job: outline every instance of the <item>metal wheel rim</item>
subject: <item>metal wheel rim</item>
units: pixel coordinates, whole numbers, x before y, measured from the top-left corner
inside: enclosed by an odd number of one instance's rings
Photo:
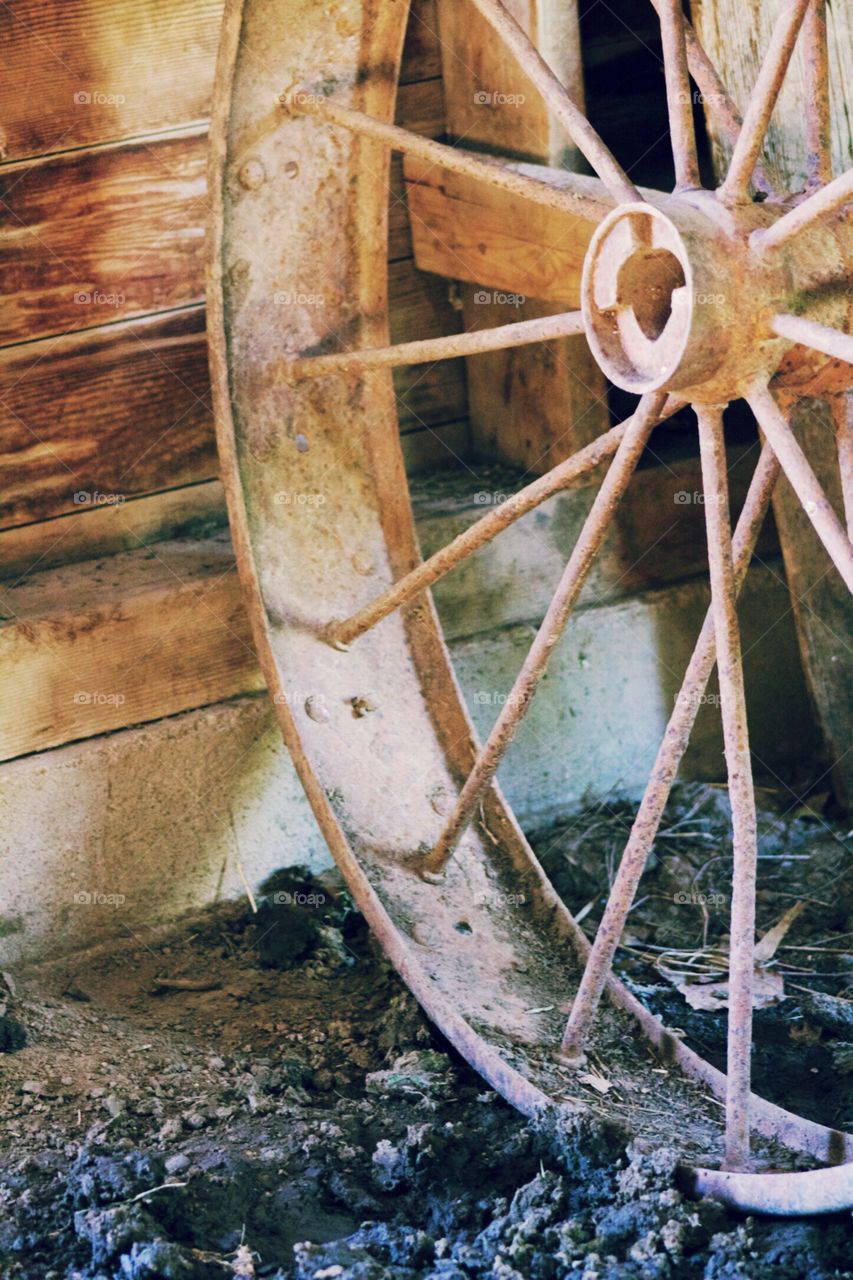
[[[212,138],[209,320],[218,441],[238,562],[259,655],[285,738],[323,833],[361,908],[393,963],[435,1023],[486,1080],[529,1115],[555,1103],[528,1060],[514,1063],[496,1032],[513,1010],[506,998],[496,1017],[458,989],[458,967],[477,960],[454,926],[463,917],[486,954],[503,955],[510,932],[546,939],[569,973],[584,961],[590,946],[551,888],[494,782],[484,796],[483,829],[499,837],[500,859],[481,832],[469,831],[444,887],[427,886],[416,874],[424,832],[438,836],[443,797],[457,789],[476,759],[477,746],[429,597],[422,595],[339,656],[328,644],[328,625],[345,603],[353,611],[419,563],[387,370],[368,370],[346,389],[309,382],[292,384],[271,372],[284,346],[271,295],[292,290],[307,252],[323,261],[322,279],[340,283],[332,327],[345,336],[357,327],[359,348],[388,344],[385,289],[385,189],[369,177],[382,146],[350,134],[330,141],[321,123],[295,116],[266,129],[277,95],[336,71],[335,97],[379,119],[391,120],[407,6],[372,0],[343,5],[336,34],[318,28],[311,0],[289,0],[286,41],[282,41],[282,3],[232,0],[226,7]],[[850,1167],[782,1176],[710,1169],[693,1160],[692,1184],[742,1207],[782,1213],[826,1211],[851,1202]],[[798,1117],[753,1095],[749,1106],[754,1131],[833,1165],[853,1157],[853,1138]],[[662,1027],[611,973],[605,982],[609,1003],[636,1023],[661,1056],[722,1099],[726,1079]],[[381,769],[365,772],[363,746],[341,738],[351,697],[360,695],[376,670],[399,703],[369,720],[392,720],[370,740]],[[283,519],[279,496],[310,493],[319,476],[336,478],[337,529],[348,529],[347,547],[327,529]],[[499,894],[486,872],[499,861],[498,884],[509,875],[530,894],[524,910],[499,926],[477,894]],[[407,733],[415,734],[428,758],[431,787],[418,797],[400,750]],[[406,790],[409,828],[391,830],[381,810]],[[296,318],[295,348],[312,350],[311,315]],[[259,188],[240,171],[259,152],[265,174]],[[478,980],[480,998],[515,996],[516,992]],[[318,207],[324,211],[322,244],[311,230]],[[434,936],[424,943],[412,935],[426,919]],[[381,75],[360,76],[365,59],[381,69]],[[300,164],[298,189],[292,183],[292,164]]]

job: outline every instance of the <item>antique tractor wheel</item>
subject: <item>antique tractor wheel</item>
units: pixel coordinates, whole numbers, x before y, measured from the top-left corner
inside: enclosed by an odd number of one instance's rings
[[[213,135],[209,320],[219,446],[239,564],[260,658],[288,746],[331,851],[391,960],[434,1022],[477,1070],[521,1111],[577,1106],[576,1069],[588,1047],[619,1064],[629,1098],[661,1097],[695,1188],[745,1208],[782,1213],[830,1211],[853,1205],[853,1137],[795,1116],[749,1092],[756,867],[756,823],[735,602],[780,470],[786,475],[842,578],[853,589],[853,548],[791,429],[786,403],[791,394],[827,395],[834,404],[848,518],[853,516],[853,425],[845,396],[853,353],[845,278],[852,238],[841,211],[853,197],[853,173],[831,178],[827,158],[820,2],[786,2],[741,124],[676,0],[654,0],[661,20],[676,190],[639,192],[499,0],[469,0],[499,37],[599,178],[491,158],[415,136],[391,125],[408,4],[396,0],[227,0]],[[496,770],[534,693],[645,444],[657,423],[688,402],[699,422],[712,599],[592,948],[548,882],[494,781]],[[518,493],[424,563],[419,556],[403,465],[390,368],[583,332],[608,378],[642,397],[633,416]],[[597,223],[585,260],[581,311],[435,340],[388,346],[386,267],[389,151],[394,148],[504,190],[514,201]],[[718,665],[733,822],[734,874],[732,899],[728,1071],[723,1076],[653,1018],[611,972],[613,956],[714,662]],[[513,521],[609,457],[609,468],[522,670],[484,746],[476,742],[427,590],[434,581]],[[812,82],[812,185],[805,198],[752,197],[766,126],[802,24]],[[730,533],[722,408],[746,398],[760,426],[764,445],[737,528]],[[712,104],[733,145],[731,165],[718,191],[700,188],[688,75]],[[656,1142],[660,1110],[608,1100],[586,1104]],[[276,294],[297,297],[283,330]],[[375,691],[373,715],[352,714],[367,690]],[[324,307],[298,306],[298,296],[319,294]]]

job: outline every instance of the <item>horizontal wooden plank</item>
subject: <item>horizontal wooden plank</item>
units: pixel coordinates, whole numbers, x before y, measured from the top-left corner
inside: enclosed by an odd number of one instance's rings
[[[408,206],[410,210],[414,257],[421,270],[535,299],[577,307],[580,300],[580,282],[585,253],[596,223],[528,202],[481,183],[464,179],[439,168],[408,159],[405,166]]]
[[[5,135],[5,157],[10,161],[148,134],[209,117],[223,0],[173,0],[165,8],[161,0],[16,0],[0,7],[0,37],[7,69],[0,82],[0,117]],[[406,85],[438,76],[440,68],[435,0],[413,0],[403,57],[401,83]]]
[[[204,235],[206,214],[206,126],[200,126],[174,136],[79,151],[28,163],[0,166],[0,344],[24,341],[199,301],[203,296]],[[440,82],[434,81],[401,87],[397,115],[406,126],[432,135],[442,129]],[[396,171],[397,188],[390,197],[392,256],[400,257],[409,244],[408,219]]]
[[[0,349],[0,529],[66,514],[82,506],[180,486],[215,477],[217,469],[202,306],[195,306],[170,313]],[[418,273],[410,260],[391,265],[389,280],[392,332],[397,342],[455,331],[460,321],[448,302],[446,283]],[[397,406],[401,429],[447,422],[466,416],[465,378],[460,360],[395,372]],[[76,498],[79,493],[101,497]]]
[[[432,427],[421,427],[403,432],[401,439],[402,450],[407,473],[412,476],[447,467],[458,467],[461,460],[466,459],[470,453],[470,429],[467,419],[443,423]]]
[[[19,0],[0,7],[0,37],[7,69],[0,81],[0,117],[6,132],[7,157],[12,160],[136,136],[208,117],[223,0],[172,0],[165,10],[161,0]]]
[[[218,542],[160,543],[155,553],[145,550],[38,574],[0,596],[0,606],[9,617],[0,624],[0,649],[5,677],[0,695],[0,758],[5,759],[211,703],[262,686],[229,543],[224,538]]]
[[[0,350],[0,527],[24,524],[117,499],[207,479],[218,474],[210,399],[203,307],[199,306],[164,315]]]
[[[0,659],[5,677],[0,694],[0,758],[6,759],[217,701],[260,686],[227,531],[208,538],[175,539],[97,560],[36,572],[0,589]],[[435,598],[448,639],[495,635],[513,626],[535,624],[542,617],[595,490],[590,486],[566,493],[521,521],[436,585]],[[611,537],[581,598],[582,612],[606,608],[620,599],[704,576],[704,539],[696,460],[687,460],[668,471],[660,467],[639,473],[625,504],[632,516]],[[415,487],[415,509],[420,540],[426,554],[444,544],[512,489],[484,471],[480,484],[469,468],[462,483],[457,473]],[[431,448],[430,468],[442,457],[454,461],[466,442],[465,422],[403,435],[403,450],[415,470]],[[748,478],[750,456],[744,452],[732,460],[732,489],[737,503]],[[760,547],[763,558],[773,553],[770,536]]]
[[[414,85],[401,86],[398,92],[396,122],[399,126],[428,137],[438,138],[445,132],[443,82],[437,78]],[[410,226],[410,211],[407,203],[403,169],[403,158],[400,152],[392,152],[390,167],[389,226],[389,261],[413,254]]]
[[[0,579],[10,582],[53,567],[140,548],[168,539],[191,534],[201,536],[225,525],[227,518],[223,487],[218,479],[131,499],[120,505],[83,505],[72,514],[0,531]]]
[[[171,137],[83,151],[0,169],[0,344],[93,327],[103,323],[203,300],[206,140],[205,128],[196,128]]]

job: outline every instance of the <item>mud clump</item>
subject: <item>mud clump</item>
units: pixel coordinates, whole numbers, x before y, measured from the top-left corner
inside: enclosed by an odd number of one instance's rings
[[[25,1046],[27,1039],[26,1032],[17,1014],[13,982],[0,972],[0,1053],[13,1053]]]
[[[853,1280],[851,1215],[812,1221],[753,1220],[684,1194],[674,1151],[631,1142],[622,1129],[583,1111],[554,1110],[529,1121],[507,1106],[436,1034],[375,945],[339,883],[286,872],[265,886],[256,915],[244,903],[217,907],[169,936],[92,958],[72,976],[87,1001],[70,996],[69,972],[62,964],[21,976],[15,999],[27,1026],[27,1043],[4,1058],[0,1090],[0,1278],[8,1280],[362,1280]],[[818,1030],[835,1052],[845,1043],[845,1001],[827,993]],[[263,923],[290,936],[275,951],[264,945]],[[264,907],[288,907],[308,917],[298,926],[291,912],[259,918]]]

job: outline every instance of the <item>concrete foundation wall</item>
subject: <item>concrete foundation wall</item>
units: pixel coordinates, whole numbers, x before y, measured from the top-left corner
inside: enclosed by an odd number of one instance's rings
[[[330,859],[298,781],[264,693],[19,759],[0,768],[0,946],[3,964],[55,954],[162,923],[188,910],[244,893],[240,866],[253,889],[277,867],[301,862],[318,869]],[[501,772],[502,785],[522,822],[537,826],[579,805],[586,796],[641,794],[706,604],[706,588],[699,580],[578,612],[554,658],[545,684]],[[755,572],[743,611],[757,768],[771,778],[809,746],[802,733],[809,721],[784,583],[772,569]],[[514,625],[452,643],[453,658],[479,731],[486,734],[531,641],[534,625]],[[713,699],[703,708],[687,764],[689,775],[714,779],[723,776],[722,744]]]

